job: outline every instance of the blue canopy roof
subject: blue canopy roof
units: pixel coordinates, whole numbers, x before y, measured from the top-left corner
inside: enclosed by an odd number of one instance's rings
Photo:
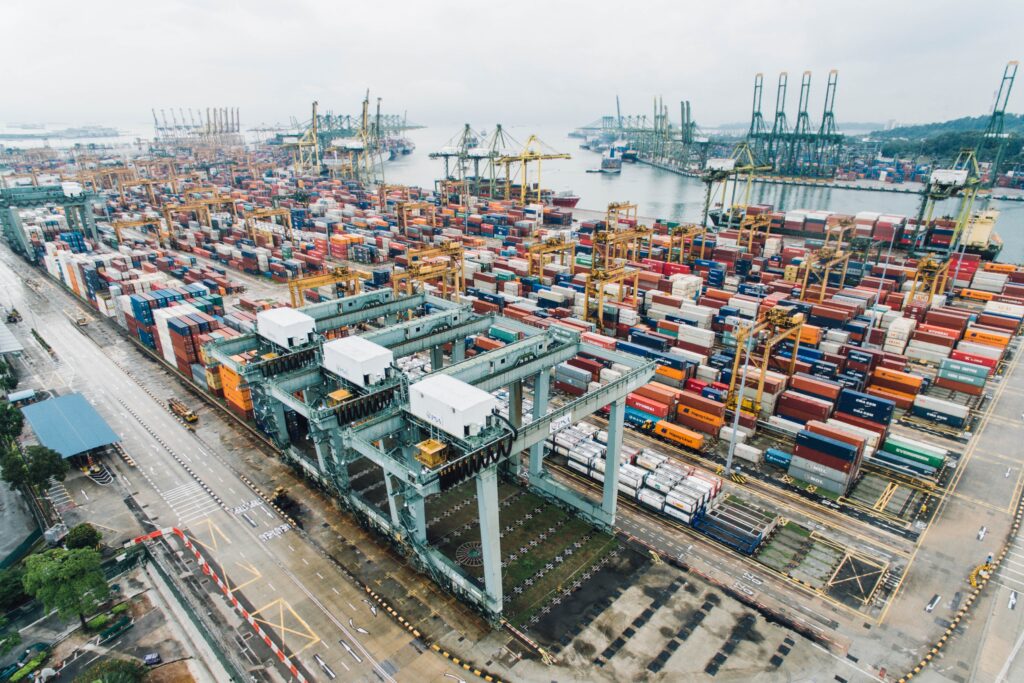
[[[119,437],[81,394],[75,393],[40,402],[23,407],[22,411],[41,444],[58,452],[65,458],[120,441]]]

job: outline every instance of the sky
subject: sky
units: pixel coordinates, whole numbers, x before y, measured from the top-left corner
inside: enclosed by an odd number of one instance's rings
[[[54,122],[127,126],[151,121],[150,108],[240,106],[243,128],[308,118],[312,100],[335,113],[357,113],[365,91],[383,99],[382,109],[426,125],[583,125],[614,111],[617,94],[625,114],[651,112],[654,95],[663,97],[673,121],[678,121],[679,100],[690,99],[694,119],[702,126],[749,120],[754,76],[762,71],[766,83],[762,111],[770,123],[775,107],[775,86],[780,70],[789,72],[788,114],[795,117],[801,72],[811,70],[810,119],[820,119],[828,70],[837,69],[836,121],[925,122],[988,113],[1005,64],[1024,55],[1019,33],[1024,23],[1024,1],[994,0],[980,9],[959,0],[859,0],[852,2],[773,0],[692,3],[685,0],[468,2],[464,1],[224,0],[1,0],[0,5],[0,122]],[[1023,82],[1008,106],[1011,111],[1024,111]]]

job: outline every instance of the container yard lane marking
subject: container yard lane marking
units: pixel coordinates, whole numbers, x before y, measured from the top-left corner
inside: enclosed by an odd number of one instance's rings
[[[998,386],[975,431],[971,442],[965,450],[960,460],[951,480],[943,491],[930,523],[920,536],[896,586],[892,591],[877,621],[878,625],[884,623],[888,613],[894,603],[929,533],[936,523],[943,511],[950,492],[954,491],[976,450],[989,421],[993,416],[993,412],[1008,385],[1006,381],[1002,381]],[[1016,369],[1023,354],[1017,353],[1004,375],[1004,380],[1010,377]]]
[[[283,598],[279,598],[250,613],[256,622],[264,624],[279,632],[282,642],[287,642],[289,635],[299,638],[299,643],[306,642],[294,653],[297,655],[306,649],[320,642],[320,638]]]

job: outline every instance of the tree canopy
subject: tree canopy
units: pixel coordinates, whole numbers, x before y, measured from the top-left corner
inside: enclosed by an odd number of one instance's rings
[[[4,449],[0,458],[0,475],[4,481],[8,483],[13,488],[20,488],[29,483],[29,477],[27,465],[16,447],[12,446],[8,447],[4,446],[0,446]]]
[[[27,465],[30,483],[36,486],[42,486],[48,483],[51,478],[63,481],[69,469],[69,463],[56,451],[45,446],[33,445],[25,448],[25,458]]]
[[[99,544],[103,534],[90,524],[86,523],[82,523],[72,528],[69,532],[65,540],[65,544],[69,550],[85,548],[96,548]]]
[[[20,409],[6,401],[0,402],[0,438],[7,441],[12,441],[20,435],[24,424],[24,417]]]
[[[96,610],[98,606],[109,594],[109,587],[102,570],[100,553],[96,550],[85,548],[76,550],[55,549],[28,557],[25,562],[25,573],[23,581],[26,592],[42,602],[46,610],[56,610],[63,619],[78,616],[84,627],[86,614]]]

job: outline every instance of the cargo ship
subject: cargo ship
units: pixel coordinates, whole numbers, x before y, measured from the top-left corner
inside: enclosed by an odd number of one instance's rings
[[[575,208],[580,201],[580,197],[571,191],[565,191],[553,195],[550,200],[552,205],[565,208]]]
[[[745,208],[737,207],[730,210],[718,209],[709,211],[708,215],[716,229],[737,228],[744,217],[768,215],[772,234],[813,239],[822,239],[827,231],[845,221],[854,223],[854,237],[887,244],[892,240],[894,248],[905,251],[912,248],[948,250],[955,234],[955,220],[951,218],[936,218],[925,226],[918,226],[916,218],[903,215],[864,211],[851,215],[825,211],[800,210],[776,211],[772,205],[756,204]],[[989,209],[974,213],[961,238],[965,253],[975,254],[987,261],[997,260],[1004,244],[994,229],[1000,212]]]

